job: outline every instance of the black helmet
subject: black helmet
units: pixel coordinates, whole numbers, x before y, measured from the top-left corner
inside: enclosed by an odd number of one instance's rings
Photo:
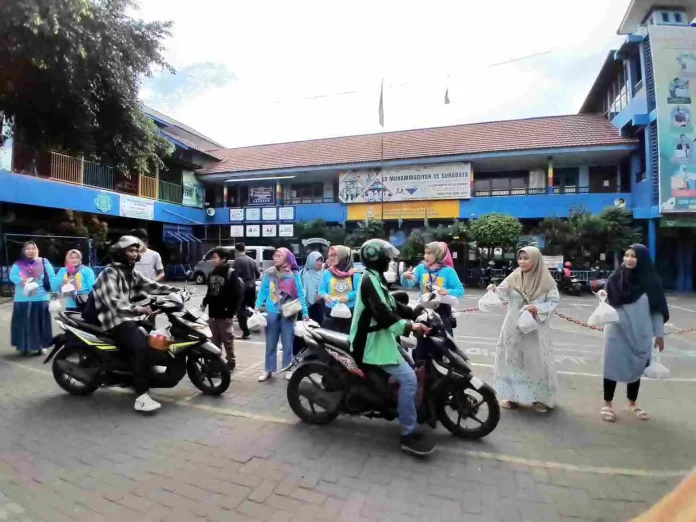
[[[141,251],[143,247],[143,243],[137,237],[129,235],[123,236],[115,243],[110,247],[110,254],[113,260],[117,262],[126,264],[128,261],[125,255],[125,251],[132,246],[137,246],[139,251]],[[140,259],[139,255],[136,261]]]
[[[373,269],[382,272],[387,271],[390,259],[397,257],[400,253],[395,247],[388,242],[380,239],[370,239],[363,244],[360,251],[361,260],[364,266],[369,269]]]

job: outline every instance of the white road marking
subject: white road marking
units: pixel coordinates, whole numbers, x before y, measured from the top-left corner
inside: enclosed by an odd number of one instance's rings
[[[692,313],[696,313],[696,310],[694,310],[686,308],[671,304],[668,304],[669,308],[673,308],[684,311]]]

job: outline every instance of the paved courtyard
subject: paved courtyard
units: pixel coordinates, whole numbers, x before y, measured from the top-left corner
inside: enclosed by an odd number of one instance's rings
[[[239,365],[227,394],[218,398],[202,397],[186,378],[176,389],[153,392],[164,407],[154,416],[144,417],[132,412],[133,394],[119,390],[101,390],[88,398],[69,397],[55,383],[48,367],[38,358],[20,359],[9,346],[9,305],[0,308],[0,521],[204,520],[245,521],[476,521],[624,521],[642,512],[672,488],[695,463],[696,421],[692,405],[696,384],[696,334],[667,337],[664,361],[675,377],[669,381],[644,381],[639,402],[653,417],[649,422],[638,421],[622,406],[623,384],[617,391],[617,422],[611,425],[600,420],[602,334],[556,317],[552,321],[561,388],[558,407],[546,416],[530,410],[504,411],[498,428],[481,442],[466,442],[454,438],[440,427],[436,434],[438,449],[427,461],[415,460],[398,450],[396,422],[340,418],[328,427],[313,427],[299,423],[287,405],[284,379],[261,384],[255,381],[263,363],[263,337],[236,343]],[[495,344],[502,316],[474,312],[461,315],[456,334],[483,380],[491,380]],[[696,326],[696,299],[676,295],[669,299],[672,309],[671,331]],[[594,297],[565,298],[559,312],[586,321],[594,305]],[[480,291],[462,299],[461,308],[475,307]]]

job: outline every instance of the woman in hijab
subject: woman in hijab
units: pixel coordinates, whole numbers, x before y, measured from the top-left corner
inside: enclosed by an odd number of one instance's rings
[[[294,328],[299,310],[304,320],[308,319],[308,313],[302,281],[297,262],[292,252],[285,248],[279,248],[274,254],[273,259],[274,265],[265,271],[256,301],[256,312],[264,306],[267,313],[265,370],[258,379],[260,383],[268,380],[277,369],[277,346],[280,339],[283,351],[283,367],[288,366],[292,360],[293,352]],[[300,309],[291,313],[289,309],[293,307],[294,301],[299,301]],[[286,379],[290,379],[291,374],[287,371]]]
[[[623,264],[609,279],[606,287],[608,303],[618,311],[619,322],[608,324],[605,328],[604,391],[604,405],[600,411],[602,419],[609,422],[615,421],[616,417],[613,410],[612,403],[616,387],[618,381],[627,383],[628,408],[639,420],[649,420],[649,415],[636,405],[642,373],[650,362],[654,336],[654,346],[660,351],[664,350],[664,325],[669,319],[669,312],[665,295],[659,277],[656,273],[647,248],[640,244],[634,244],[626,251]]]
[[[324,306],[319,291],[321,285],[324,272],[323,265],[325,260],[320,252],[316,251],[309,254],[306,261],[305,266],[301,272],[303,287],[307,304],[309,317],[321,325],[324,315]]]
[[[52,329],[48,303],[50,298],[50,292],[55,274],[52,266],[48,260],[39,257],[39,251],[36,243],[29,241],[23,245],[20,258],[12,267],[10,273],[10,279],[15,285],[14,303],[11,324],[11,345],[24,355],[34,353],[38,355],[46,353],[46,349],[52,342]]]
[[[336,245],[329,248],[328,263],[328,268],[323,275],[318,295],[325,301],[323,327],[349,335],[350,331],[352,318],[333,317],[331,313],[334,307],[340,303],[345,304],[349,309],[352,315],[354,309],[357,292],[360,284],[361,276],[353,267],[352,252],[348,246]]]
[[[418,286],[420,291],[419,296],[433,292],[435,287],[438,295],[450,295],[457,298],[464,297],[464,288],[453,266],[453,260],[447,244],[443,242],[431,242],[426,245],[424,252],[425,261],[412,270],[405,272],[401,277],[402,286],[409,287]],[[453,323],[451,306],[446,304],[440,304],[436,310],[441,317],[447,331],[453,335]]]
[[[549,319],[559,304],[560,298],[556,283],[548,269],[544,265],[541,252],[535,247],[524,247],[517,252],[518,268],[498,286],[490,285],[487,290],[496,292],[501,299],[508,302],[508,310],[504,320],[499,340],[496,346],[495,386],[503,408],[516,408],[520,403],[533,405],[538,412],[544,413],[554,406],[554,402],[557,391],[557,380],[550,336]],[[518,319],[524,309],[531,313],[539,325],[537,329],[526,334],[522,333],[517,327]]]
[[[80,251],[76,249],[71,249],[67,254],[65,258],[65,266],[59,270],[53,281],[53,292],[62,293],[66,295],[66,310],[78,310],[78,305],[76,301],[77,296],[87,296],[94,286],[95,276],[91,268],[82,264],[82,255]]]

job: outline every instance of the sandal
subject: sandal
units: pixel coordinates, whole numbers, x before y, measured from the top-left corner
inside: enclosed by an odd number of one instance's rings
[[[540,413],[547,413],[548,411],[548,407],[544,404],[540,402],[535,402],[534,401],[533,406],[536,411]]]
[[[502,408],[509,409],[515,409],[518,407],[518,403],[508,400],[501,400],[499,404]]]
[[[604,421],[611,422],[615,422],[616,418],[615,414],[613,410],[610,406],[604,406],[600,409],[600,413],[601,417]]]
[[[629,408],[634,414],[635,415],[637,419],[645,421],[649,420],[650,418],[649,414],[640,408],[636,406],[634,406]]]

